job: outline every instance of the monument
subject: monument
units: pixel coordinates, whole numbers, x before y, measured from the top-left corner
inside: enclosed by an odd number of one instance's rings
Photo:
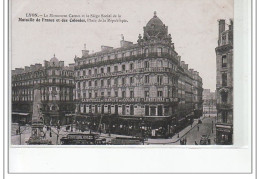
[[[31,136],[28,141],[28,144],[31,145],[51,145],[51,141],[44,138],[43,137],[43,125],[44,127],[43,121],[43,117],[42,110],[41,95],[39,85],[35,85],[34,88],[34,95],[33,108],[32,121],[32,125]]]

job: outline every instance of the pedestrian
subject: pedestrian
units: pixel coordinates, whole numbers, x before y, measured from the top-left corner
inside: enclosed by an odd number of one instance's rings
[[[210,145],[211,144],[211,140],[209,138],[208,140],[208,144]]]
[[[48,136],[52,137],[52,134],[50,130],[50,135]]]
[[[177,138],[179,138],[179,132],[177,135]]]
[[[196,141],[195,140],[195,145],[198,145]]]
[[[199,130],[199,126],[197,126],[198,132]]]
[[[184,140],[185,140],[185,146],[187,142],[186,136]]]

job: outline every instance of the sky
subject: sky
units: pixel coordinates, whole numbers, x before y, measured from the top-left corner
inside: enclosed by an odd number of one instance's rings
[[[234,17],[234,9],[233,0],[123,0],[76,0],[12,0],[11,3],[11,53],[11,69],[20,68],[37,63],[43,63],[44,60],[49,60],[55,55],[60,60],[65,61],[65,65],[74,62],[75,55],[81,57],[84,44],[86,44],[86,48],[92,52],[100,51],[102,44],[116,48],[120,46],[121,34],[123,34],[125,40],[136,43],[139,34],[143,35],[143,28],[152,17],[156,10],[157,15],[168,28],[168,32],[171,33],[172,41],[175,45],[175,49],[183,61],[199,73],[203,80],[203,88],[215,91],[216,87],[216,58],[215,49],[217,45],[218,33],[218,19],[225,19],[229,24],[229,19]],[[126,19],[127,23],[81,23],[73,22],[69,23],[45,22],[19,22],[18,18],[25,18],[26,13],[51,14],[61,15],[66,14],[78,15],[91,14],[99,15],[102,14],[120,14],[122,19]]]

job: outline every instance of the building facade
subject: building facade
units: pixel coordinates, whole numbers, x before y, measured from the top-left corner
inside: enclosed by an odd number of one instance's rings
[[[163,135],[168,135],[177,130],[178,123],[182,121],[192,120],[195,110],[197,115],[202,113],[202,80],[198,72],[188,68],[188,67],[175,50],[171,36],[168,32],[168,27],[159,19],[155,13],[153,18],[147,24],[143,29],[143,36],[139,35],[136,43],[125,41],[123,37],[120,43],[121,47],[117,48],[102,46],[100,52],[90,54],[86,47],[82,52],[82,57],[75,57],[75,78],[76,88],[75,92],[76,108],[76,113],[87,121],[89,125],[93,125],[100,130],[131,135],[140,129],[144,129],[147,134],[152,136]],[[95,116],[102,116],[95,121]],[[87,120],[90,115],[91,120]],[[115,116],[105,118],[105,116]]]
[[[207,115],[211,116],[215,116],[217,114],[216,105],[216,90],[215,92],[211,92],[210,89],[204,89],[203,92],[203,110],[204,116]]]
[[[230,24],[226,30],[226,24],[225,20],[220,19],[219,22],[219,32],[218,47],[215,48],[216,53],[217,75],[217,82],[216,86],[217,92],[216,91],[217,99],[217,115],[216,134],[217,144],[233,144],[233,20],[230,20]]]
[[[70,113],[74,113],[75,107],[74,108],[73,96],[75,88],[74,79],[74,65],[64,66],[64,62],[57,59],[54,54],[54,57],[49,61],[44,61],[44,65],[40,64],[30,65],[30,67],[26,66],[25,68],[17,68],[14,70],[12,70],[12,122],[21,122],[30,123],[32,118],[34,95],[34,86],[39,86],[40,90],[42,106],[42,111],[44,118],[46,124],[55,124],[59,119],[62,124],[66,123],[65,118],[65,114]]]

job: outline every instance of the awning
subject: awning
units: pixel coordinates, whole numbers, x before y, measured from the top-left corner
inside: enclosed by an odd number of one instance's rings
[[[178,120],[180,122],[186,119],[187,118],[182,118]]]
[[[28,113],[22,113],[16,112],[12,112],[12,115],[17,115],[26,116],[30,114]]]

